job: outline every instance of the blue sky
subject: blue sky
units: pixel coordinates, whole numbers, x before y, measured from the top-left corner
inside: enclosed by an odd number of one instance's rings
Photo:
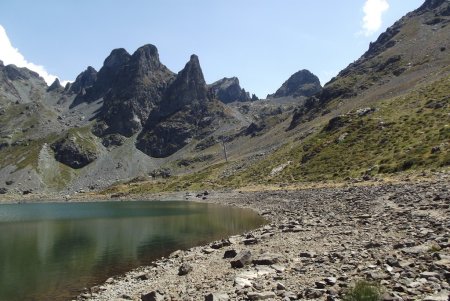
[[[26,62],[38,65],[40,72],[58,76],[62,80],[72,80],[89,65],[98,70],[112,49],[122,47],[132,53],[140,46],[150,43],[158,47],[161,61],[174,72],[180,71],[193,53],[199,56],[206,81],[210,83],[223,77],[237,76],[245,89],[262,97],[273,92],[291,75],[301,69],[308,69],[320,77],[322,85],[349,64],[360,57],[368,48],[369,42],[376,40],[379,34],[408,12],[420,6],[424,0],[319,0],[315,1],[293,0],[134,0],[125,1],[107,0],[0,0],[0,23],[7,38],[0,36],[0,59],[7,63],[9,56],[16,58],[17,53],[4,53],[9,46],[4,46],[9,42],[13,51],[18,52]]]

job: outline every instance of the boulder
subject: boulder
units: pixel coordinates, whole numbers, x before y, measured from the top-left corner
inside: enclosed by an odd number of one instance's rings
[[[238,254],[233,259],[230,263],[231,263],[231,267],[236,268],[241,268],[251,263],[252,259],[252,255],[250,251],[248,250],[244,250],[246,251],[242,251]]]
[[[77,169],[81,168],[89,164],[95,160],[99,155],[98,151],[94,142],[87,137],[85,137],[75,134],[69,134],[52,144],[51,147],[55,154],[55,159],[60,162],[72,168]]]
[[[189,274],[193,269],[193,268],[190,264],[186,263],[183,263],[179,268],[178,274],[179,276],[183,276]]]
[[[163,301],[164,299],[164,297],[162,295],[155,291],[149,292],[151,293],[141,295],[141,301]]]

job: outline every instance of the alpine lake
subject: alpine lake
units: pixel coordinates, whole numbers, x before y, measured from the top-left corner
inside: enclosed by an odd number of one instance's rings
[[[156,259],[165,256],[178,249],[186,249],[254,229],[264,224],[265,220],[254,212],[249,210],[210,204],[185,201],[116,201],[112,202],[0,204],[0,300],[16,301],[21,300],[33,301],[50,300],[61,301],[71,300],[80,293],[83,288],[103,283],[109,277],[122,274],[134,268],[149,264]]]

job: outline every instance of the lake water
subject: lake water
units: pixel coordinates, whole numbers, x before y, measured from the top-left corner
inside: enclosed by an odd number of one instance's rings
[[[253,229],[263,224],[264,220],[252,211],[215,205],[189,202],[134,202],[57,203],[31,204],[8,204],[0,205],[0,300],[16,301],[47,300],[69,300],[80,293],[80,289],[104,282],[108,277],[123,273],[133,268],[146,264],[177,249],[184,249]]]

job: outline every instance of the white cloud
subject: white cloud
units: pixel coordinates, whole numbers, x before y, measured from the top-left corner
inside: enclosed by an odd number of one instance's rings
[[[5,65],[13,64],[19,67],[24,67],[36,72],[42,77],[43,77],[47,84],[50,86],[57,77],[57,76],[48,73],[44,66],[35,64],[27,61],[17,48],[14,48],[11,43],[3,26],[0,24],[0,60],[2,60]],[[70,81],[61,81],[61,84],[64,85]]]
[[[389,4],[387,0],[366,0],[363,9],[364,15],[363,19],[362,32],[365,36],[370,36],[375,33],[381,28],[382,24],[382,17],[383,13],[389,9]]]

